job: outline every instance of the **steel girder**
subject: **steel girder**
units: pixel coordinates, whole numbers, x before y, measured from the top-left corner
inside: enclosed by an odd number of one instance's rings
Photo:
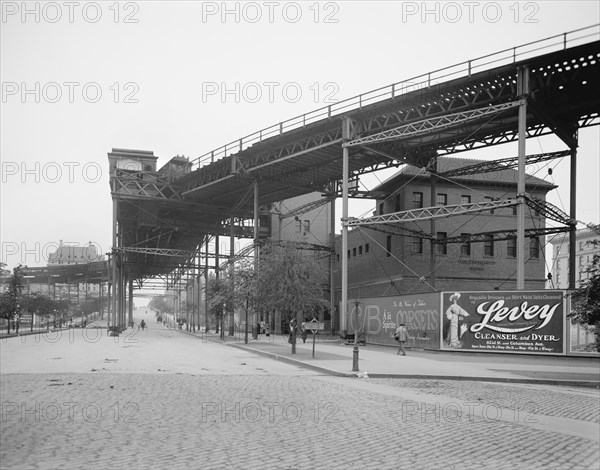
[[[453,177],[465,175],[478,174],[491,172],[518,167],[518,156],[516,156],[466,166],[442,172],[436,173],[438,176],[447,177]],[[555,152],[545,153],[525,156],[525,164],[529,165],[558,158],[569,156],[572,151],[569,150]]]
[[[280,162],[320,149],[336,144],[341,143],[341,128],[338,126],[322,133],[308,136],[287,143],[265,152],[258,152],[251,147],[230,157],[226,157],[212,165],[211,171],[209,171],[185,185],[183,195],[187,196],[201,187],[204,187],[222,179],[235,177],[238,173],[245,175],[269,166],[276,162]],[[267,145],[266,141],[258,145]]]
[[[180,257],[184,257],[188,258],[200,255],[208,255],[215,257],[216,255],[201,251],[194,251],[164,248],[131,247],[120,247],[115,249],[115,251],[130,253],[134,253],[147,254],[159,256]],[[222,255],[218,256],[224,258],[228,256]]]
[[[383,142],[408,138],[415,137],[444,129],[455,127],[493,115],[501,113],[512,109],[522,104],[525,100],[519,100],[506,103],[485,107],[417,121],[388,130],[367,136],[355,139],[343,144],[344,147],[352,147],[365,144]]]
[[[139,171],[135,172],[119,169],[115,169],[115,175],[111,177],[112,189],[112,195],[121,199],[130,198],[137,199],[182,200],[181,188],[169,181],[167,177],[159,173]]]
[[[434,243],[438,244],[455,243],[475,243],[489,241],[487,237],[492,236],[494,241],[502,241],[516,238],[516,229],[511,230],[505,230],[484,232],[467,235],[461,235],[453,237],[448,237],[442,240],[435,239],[431,237]],[[570,227],[548,227],[546,228],[525,228],[525,238],[531,238],[554,234],[568,232]]]
[[[360,228],[378,231],[384,233],[393,235],[408,236],[432,240],[436,240],[437,238],[430,234],[424,231],[420,230],[408,229],[404,227],[397,225],[382,223],[382,224],[366,226]]]
[[[467,204],[452,205],[423,208],[397,212],[375,216],[363,219],[350,218],[342,223],[350,227],[355,226],[371,225],[394,222],[402,222],[419,221],[443,218],[453,216],[481,212],[498,208],[516,206],[518,203],[516,199],[508,199],[506,200],[490,201]]]
[[[527,205],[534,209],[547,218],[566,225],[575,225],[576,221],[563,211],[557,207],[546,201],[539,199],[528,194],[525,194],[525,201]]]

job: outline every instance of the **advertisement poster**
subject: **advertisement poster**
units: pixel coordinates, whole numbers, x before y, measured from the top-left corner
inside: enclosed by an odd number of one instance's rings
[[[440,340],[440,313],[439,309],[440,299],[440,293],[429,293],[401,296],[355,299],[348,301],[347,316],[348,333],[353,334],[355,325],[358,325],[359,338],[364,337],[367,343],[396,345],[397,343],[392,336],[397,327],[404,322],[408,332],[407,347],[438,349]]]
[[[563,291],[502,291],[468,292],[442,292],[441,327],[441,338],[440,347],[444,350],[463,350],[487,352],[502,352],[544,354],[565,354],[565,312]]]

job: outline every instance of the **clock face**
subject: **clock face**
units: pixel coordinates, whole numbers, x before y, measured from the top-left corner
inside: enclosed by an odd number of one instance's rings
[[[142,171],[142,163],[135,160],[125,159],[123,160],[118,160],[116,164],[117,168],[126,170],[137,171]]]

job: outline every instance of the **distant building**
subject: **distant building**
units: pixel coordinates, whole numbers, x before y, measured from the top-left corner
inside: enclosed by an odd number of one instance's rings
[[[59,246],[55,252],[50,254],[48,260],[48,265],[56,265],[67,264],[65,265],[80,264],[101,261],[105,261],[105,257],[97,252],[96,246],[91,243],[87,246],[76,246],[63,244],[62,239]]]
[[[315,192],[282,201],[272,205],[270,221],[262,217],[259,221],[261,233],[265,225],[268,227],[269,238],[273,241],[287,241],[300,242],[316,246],[327,247],[331,246],[330,236],[331,232],[331,203],[319,204],[324,201],[322,194]]]
[[[110,173],[113,174],[117,168],[122,170],[126,170],[134,172],[156,172],[157,163],[158,157],[151,151],[113,148],[112,152],[108,153]]]
[[[576,286],[578,286],[589,277],[587,270],[591,264],[595,254],[600,255],[600,231],[587,228],[576,231],[576,244],[575,263],[577,271],[575,278]],[[548,287],[554,289],[567,289],[569,286],[569,234],[563,234],[553,238],[550,242],[552,245],[552,277],[548,282]],[[597,244],[592,243],[595,240]]]
[[[178,179],[191,172],[192,164],[187,157],[177,155],[170,160],[162,167],[157,172],[167,176],[169,181],[173,181]]]

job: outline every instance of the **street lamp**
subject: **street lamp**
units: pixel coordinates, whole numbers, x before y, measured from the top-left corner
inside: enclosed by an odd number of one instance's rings
[[[19,303],[16,304],[15,317],[15,331],[17,335],[19,334],[20,320],[20,307]]]
[[[359,361],[358,338],[358,309],[360,302],[357,298],[354,303],[355,303],[355,313],[354,336],[353,359],[352,371],[355,372],[359,371]]]

